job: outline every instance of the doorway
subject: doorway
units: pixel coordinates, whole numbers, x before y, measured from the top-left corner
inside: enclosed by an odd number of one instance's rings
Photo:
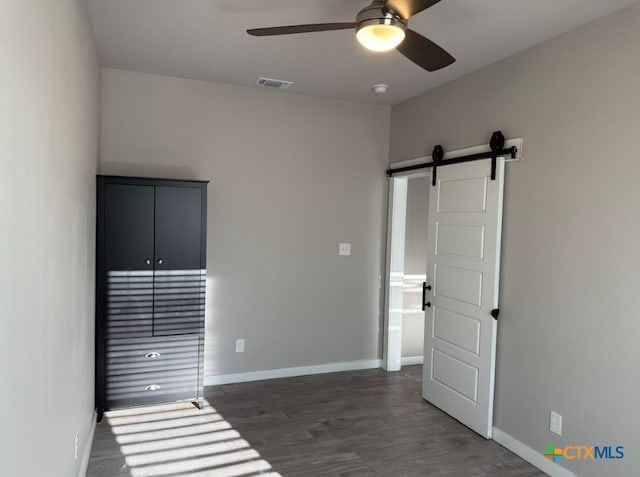
[[[424,339],[423,339],[425,315],[421,303],[423,282],[427,281],[426,273],[427,267],[427,230],[429,205],[430,175],[422,175],[407,177],[407,191],[404,260],[402,324],[401,353],[401,366],[423,364]]]
[[[423,364],[424,322],[425,315],[422,309],[422,283],[426,281],[427,259],[427,230],[429,207],[429,198],[431,175],[430,171],[422,171],[390,179],[389,229],[388,234],[388,256],[387,265],[389,272],[387,279],[387,319],[385,332],[383,368],[388,371],[399,371],[403,365]]]

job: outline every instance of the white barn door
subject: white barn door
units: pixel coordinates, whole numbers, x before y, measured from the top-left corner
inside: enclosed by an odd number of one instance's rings
[[[491,180],[491,159],[440,167],[437,171],[437,185],[431,187],[428,229],[428,277],[430,289],[426,292],[426,302],[423,391],[424,398],[487,439],[492,437],[493,406],[497,320],[491,314],[498,306],[499,272],[504,179],[504,158],[498,158],[495,180]]]

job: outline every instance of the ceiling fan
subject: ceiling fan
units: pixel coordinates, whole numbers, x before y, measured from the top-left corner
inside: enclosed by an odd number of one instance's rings
[[[441,0],[374,0],[371,4],[363,9],[357,14],[355,22],[341,23],[327,23],[296,25],[251,29],[246,32],[253,36],[270,36],[349,29],[354,28],[359,42],[368,49],[375,51],[388,51],[395,48],[407,58],[428,71],[436,71],[452,64],[455,60],[447,51],[420,34],[408,28],[408,20],[413,16],[439,2]]]

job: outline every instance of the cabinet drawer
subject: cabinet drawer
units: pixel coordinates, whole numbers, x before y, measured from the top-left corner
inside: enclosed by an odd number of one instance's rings
[[[119,340],[108,340],[106,350],[106,377],[110,377],[156,371],[167,371],[198,367],[199,360],[201,336],[189,336],[187,337],[160,337]]]
[[[142,396],[152,392],[159,394],[164,392],[195,388],[197,386],[198,372],[197,368],[182,369],[167,371],[159,371],[112,376],[107,378],[107,396],[111,398],[115,397],[132,396],[133,394]]]
[[[197,399],[199,394],[198,378],[199,378],[198,368],[187,368],[167,371],[156,371],[107,376],[106,389],[106,401],[110,408],[172,401],[184,399]]]

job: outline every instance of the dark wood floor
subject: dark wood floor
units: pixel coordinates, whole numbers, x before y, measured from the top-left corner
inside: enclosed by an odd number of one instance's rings
[[[89,477],[197,476],[244,477],[263,475],[290,477],[375,476],[504,476],[535,477],[546,475],[494,442],[487,441],[421,399],[421,366],[410,366],[397,373],[388,374],[381,370],[369,370],[210,387],[204,392],[209,405],[202,413],[188,404],[182,404],[109,413],[97,429],[88,472]]]

